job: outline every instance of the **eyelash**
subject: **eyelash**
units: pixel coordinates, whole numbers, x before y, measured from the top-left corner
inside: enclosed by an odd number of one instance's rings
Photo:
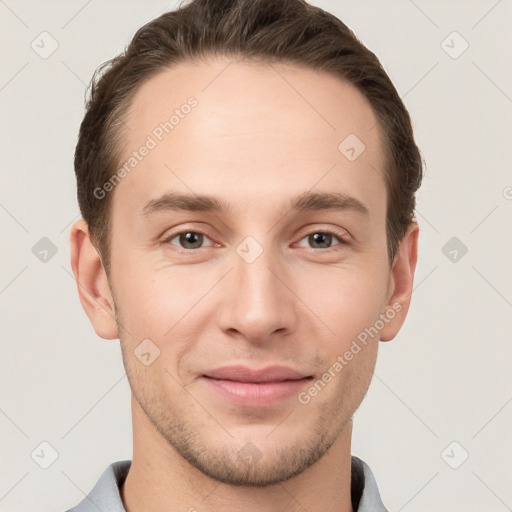
[[[349,243],[346,238],[335,231],[327,229],[321,230],[314,230],[306,234],[298,241],[300,242],[311,235],[318,234],[330,235],[337,239],[339,243],[331,247],[325,248],[314,248],[308,247],[307,249],[314,252],[318,251],[327,252],[333,250],[339,250],[339,246],[347,246]],[[199,234],[211,239],[206,233],[200,230],[193,230],[182,230],[171,235],[165,238],[161,243],[165,245],[174,245],[169,242],[181,235],[189,233]],[[182,253],[190,253],[206,247],[201,247],[194,249],[188,249],[181,247],[177,247],[178,251]]]

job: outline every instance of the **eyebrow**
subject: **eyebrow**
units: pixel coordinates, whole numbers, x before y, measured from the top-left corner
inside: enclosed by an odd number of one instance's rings
[[[143,208],[142,215],[149,215],[157,212],[168,211],[200,211],[218,213],[228,213],[232,211],[232,205],[217,197],[204,194],[190,194],[167,193],[157,199],[150,200]],[[369,215],[369,209],[359,200],[346,194],[333,192],[328,193],[312,192],[305,192],[288,200],[287,204],[286,211],[295,211],[300,212],[305,211],[328,210],[351,211],[367,216]]]

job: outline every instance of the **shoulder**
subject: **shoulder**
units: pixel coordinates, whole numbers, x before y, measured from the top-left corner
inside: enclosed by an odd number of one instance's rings
[[[120,496],[120,489],[128,473],[131,464],[131,460],[125,460],[112,463],[106,468],[93,488],[78,505],[65,512],[96,512],[100,510],[103,512],[126,512]]]
[[[356,456],[352,456],[351,461],[351,496],[354,512],[388,512],[382,501],[375,477],[369,466],[362,460]]]

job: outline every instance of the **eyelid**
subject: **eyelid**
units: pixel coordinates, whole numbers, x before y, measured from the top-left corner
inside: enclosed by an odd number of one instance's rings
[[[317,223],[312,223],[305,227],[301,229],[301,233],[304,233],[303,237],[309,234],[317,233],[327,233],[332,234],[340,238],[349,239],[351,238],[350,232],[346,229],[342,227],[329,224],[323,224],[319,222]]]

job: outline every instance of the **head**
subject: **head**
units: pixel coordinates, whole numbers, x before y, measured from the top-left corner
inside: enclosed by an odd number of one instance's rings
[[[322,457],[341,435],[368,390],[380,341],[393,339],[407,315],[416,260],[418,228],[414,220],[415,193],[421,182],[422,166],[407,110],[378,60],[339,19],[300,0],[196,0],[145,25],[135,35],[125,52],[102,66],[94,76],[75,155],[79,203],[83,218],[72,227],[72,262],[83,306],[99,336],[119,340],[136,407],[164,442],[202,472],[223,482],[240,485],[268,485],[296,476]],[[274,365],[290,367],[305,377],[303,388],[271,405],[249,404],[212,390],[209,372],[233,364],[259,369]],[[247,465],[239,454],[248,446],[257,453],[258,464]]]

